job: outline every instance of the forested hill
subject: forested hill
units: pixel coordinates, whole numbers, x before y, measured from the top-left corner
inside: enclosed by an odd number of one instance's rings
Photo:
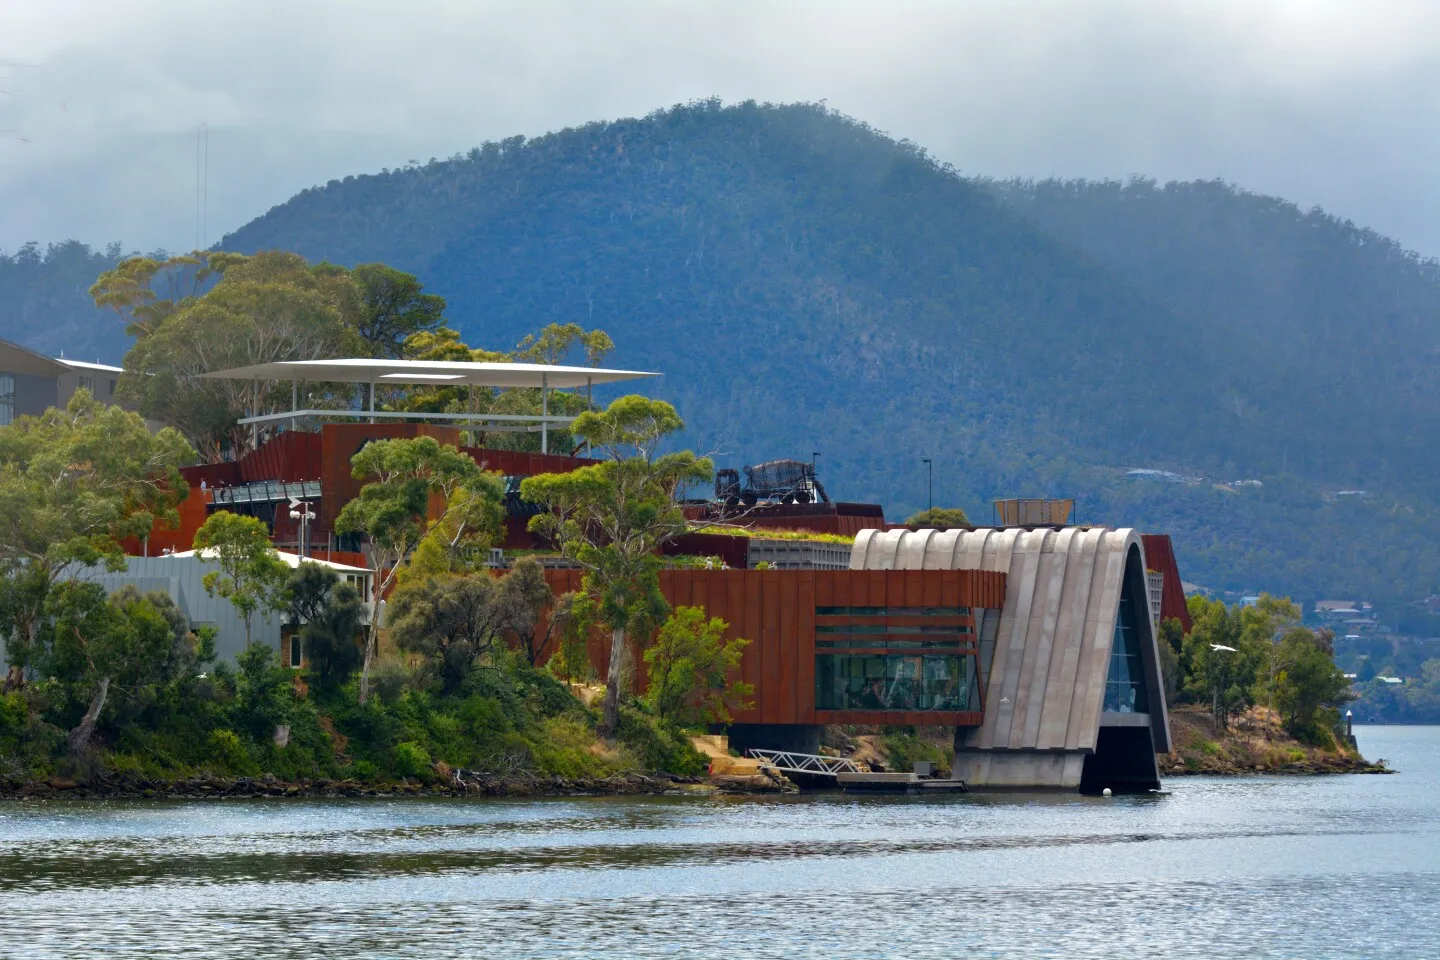
[[[1231,412],[1235,421],[1265,425],[1284,468],[1325,481],[1358,487],[1391,485],[1440,493],[1434,433],[1440,412],[1440,263],[1421,259],[1389,239],[1329,215],[1219,182],[1157,183],[1139,178],[1124,182],[1006,180],[991,185],[1016,210],[1163,300],[1183,323],[1185,339],[1231,358],[1210,397]],[[1274,468],[1275,462],[1244,467]]]
[[[607,330],[619,345],[612,364],[664,371],[659,391],[683,410],[694,444],[728,464],[818,452],[826,486],[844,498],[884,501],[892,515],[925,503],[923,457],[935,458],[936,502],[962,504],[984,522],[991,495],[1077,495],[1082,520],[1131,523],[1178,534],[1186,577],[1212,586],[1407,599],[1430,592],[1440,577],[1440,457],[1428,442],[1440,422],[1433,382],[1440,286],[1432,270],[1371,233],[1225,186],[996,183],[963,178],[911,145],[813,105],[723,107],[708,101],[631,119],[485,145],[461,157],[329,183],[301,193],[223,240],[221,247],[246,252],[275,247],[346,264],[380,260],[413,272],[450,302],[449,318],[474,346],[505,347],[548,321],[573,321]],[[1158,467],[1220,480],[1261,477],[1264,489],[1239,495],[1211,487],[1160,487],[1119,480],[1125,467]],[[1371,489],[1371,500],[1334,502],[1325,495],[1346,486]]]

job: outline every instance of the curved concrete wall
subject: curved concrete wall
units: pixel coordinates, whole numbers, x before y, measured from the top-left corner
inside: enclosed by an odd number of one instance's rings
[[[980,529],[972,531],[862,531],[852,548],[851,569],[975,569],[1007,572],[1006,600],[1002,611],[977,611],[982,671],[986,679],[984,724],[956,732],[956,774],[974,785],[1078,786],[1085,756],[1095,750],[1101,723],[1142,722],[1141,715],[1101,715],[1120,595],[1127,576],[1140,578],[1130,585],[1140,610],[1146,610],[1143,543],[1134,529],[1069,529]],[[1155,639],[1147,613],[1137,617],[1151,712],[1148,719],[1157,752],[1171,749]]]

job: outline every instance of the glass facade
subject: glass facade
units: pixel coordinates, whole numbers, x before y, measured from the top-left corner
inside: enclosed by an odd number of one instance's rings
[[[972,655],[882,654],[820,654],[816,655],[817,710],[959,711],[970,710]]]
[[[13,422],[15,416],[16,394],[15,375],[11,372],[0,372],[0,426],[7,425]]]
[[[976,711],[982,708],[976,663],[976,638],[971,609],[960,606],[817,606],[815,631],[816,709],[828,711],[944,712]]]
[[[1103,707],[1105,712],[1130,713],[1148,713],[1148,705],[1140,647],[1140,639],[1130,582],[1131,578],[1126,575],[1117,616]]]

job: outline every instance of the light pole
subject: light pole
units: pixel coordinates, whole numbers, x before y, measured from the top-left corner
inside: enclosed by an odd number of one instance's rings
[[[298,542],[297,554],[302,558],[308,558],[309,548],[309,523],[317,516],[310,508],[310,504],[291,495],[289,514],[290,518],[299,521]]]
[[[926,458],[921,461],[927,466],[927,515],[933,523],[933,463],[931,459]]]

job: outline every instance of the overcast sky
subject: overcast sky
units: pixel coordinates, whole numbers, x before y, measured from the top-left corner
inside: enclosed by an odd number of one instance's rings
[[[209,125],[208,244],[305,187],[334,178],[460,152],[483,141],[640,113],[694,98],[827,101],[831,107],[922,145],[969,174],[1087,177],[1222,178],[1353,219],[1428,255],[1440,254],[1440,116],[1440,3],[1207,0],[1192,2],[837,2],[702,3],[538,2],[299,0],[3,0],[0,17],[0,251],[12,252],[26,241],[122,241],[127,249],[191,248],[196,242],[195,130],[202,120]]]

